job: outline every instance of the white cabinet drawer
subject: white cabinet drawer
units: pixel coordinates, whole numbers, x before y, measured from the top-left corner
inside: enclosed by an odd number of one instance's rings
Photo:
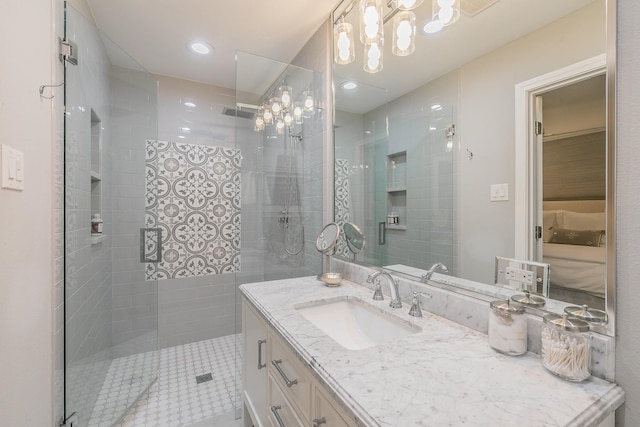
[[[297,408],[299,412],[308,422],[311,412],[311,381],[307,375],[304,367],[287,347],[276,337],[271,334],[270,339],[271,348],[270,363],[269,369],[272,374],[286,395]]]
[[[339,411],[335,408],[319,389],[316,388],[315,397],[315,402],[312,424],[313,426],[326,427],[348,427],[350,426],[341,415]]]
[[[273,427],[303,427],[304,423],[300,420],[296,414],[296,410],[285,396],[285,394],[270,373],[268,379],[268,399],[269,403],[268,408],[268,418],[272,426]]]

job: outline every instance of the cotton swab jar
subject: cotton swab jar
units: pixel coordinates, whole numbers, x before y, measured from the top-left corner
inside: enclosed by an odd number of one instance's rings
[[[569,317],[566,312],[562,316],[555,314],[548,314],[543,317],[543,324],[541,334],[542,364],[551,373],[569,381],[580,382],[590,377],[590,355],[591,337],[588,323],[578,319]]]

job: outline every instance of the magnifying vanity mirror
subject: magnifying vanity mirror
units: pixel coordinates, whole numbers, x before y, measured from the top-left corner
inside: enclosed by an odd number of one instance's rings
[[[317,276],[317,279],[323,282],[328,286],[338,286],[342,280],[342,275],[339,273],[331,272],[330,263],[331,256],[333,255],[337,246],[340,241],[341,229],[339,225],[333,222],[324,226],[320,233],[317,236],[315,244],[317,250],[327,256],[327,271]]]
[[[357,225],[350,223],[346,223],[343,225],[343,229],[347,246],[350,251],[356,256],[365,246],[366,239],[363,233]]]
[[[414,52],[397,56],[398,15],[393,2],[382,1],[384,44],[379,51],[379,67],[371,69],[371,40],[360,42],[360,12],[355,1],[345,0],[334,10],[334,55],[335,221],[358,224],[370,242],[353,258],[344,258],[411,276],[440,261],[448,266],[448,275],[433,274],[432,281],[464,287],[466,283],[495,284],[495,256],[550,264],[550,299],[606,310],[610,323],[601,331],[613,335],[615,282],[612,265],[615,233],[612,214],[616,136],[610,126],[614,113],[613,64],[606,57],[616,30],[607,25],[608,0],[490,0],[479,2],[460,0],[459,18],[434,33],[432,2],[427,0],[411,11],[416,28],[409,33]],[[344,23],[352,27],[353,60],[345,51]],[[482,286],[471,291],[483,297]]]

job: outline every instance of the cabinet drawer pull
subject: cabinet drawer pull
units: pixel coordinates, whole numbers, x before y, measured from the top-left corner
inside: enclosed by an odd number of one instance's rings
[[[318,427],[323,424],[326,424],[326,419],[325,417],[321,417],[323,418],[315,419],[313,421],[313,427]]]
[[[286,427],[281,417],[278,412],[278,410],[282,409],[281,405],[275,405],[270,407],[271,412],[273,413],[280,427]]]
[[[274,366],[285,382],[287,386],[289,388],[298,383],[297,379],[289,380],[284,372],[281,368],[280,365],[282,362],[281,358],[277,360],[273,360],[272,363],[273,367]]]
[[[264,344],[266,343],[266,339],[261,339],[263,340],[258,340],[258,370],[259,370],[266,367],[267,366],[266,363],[262,363],[262,344]]]

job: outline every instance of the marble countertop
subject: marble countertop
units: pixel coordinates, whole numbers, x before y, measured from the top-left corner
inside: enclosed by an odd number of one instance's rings
[[[406,303],[401,309],[390,309],[388,296],[384,301],[373,301],[370,289],[343,280],[342,286],[331,288],[311,277],[275,281],[246,284],[240,287],[246,298],[253,304],[337,398],[353,413],[355,419],[363,426],[393,426],[404,427],[416,425],[461,426],[596,426],[624,401],[624,391],[615,384],[593,377],[582,383],[567,382],[549,373],[542,367],[539,356],[533,353],[512,357],[498,353],[489,346],[486,335],[423,310],[424,318],[415,318],[408,315],[409,307]],[[352,296],[421,327],[422,331],[393,342],[362,350],[347,350],[300,315],[294,307],[309,302],[332,299],[343,296]]]

